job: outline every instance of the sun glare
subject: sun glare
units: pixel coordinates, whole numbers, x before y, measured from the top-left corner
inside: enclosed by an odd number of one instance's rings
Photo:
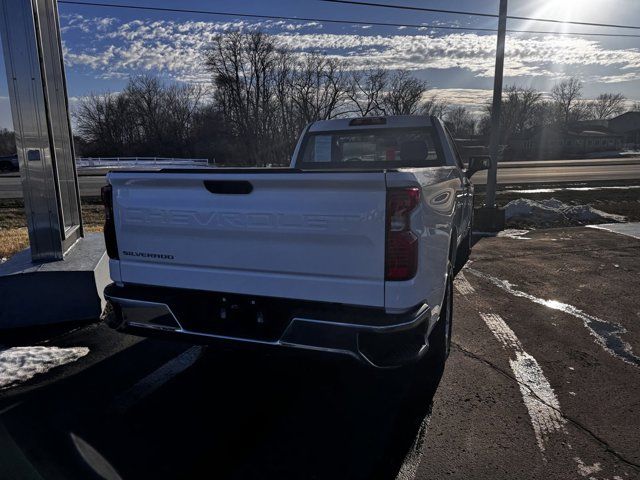
[[[547,0],[546,2],[542,2],[541,8],[536,12],[539,14],[543,14],[549,18],[554,18],[562,20],[588,20],[589,16],[594,13],[598,3],[603,3],[596,0]]]

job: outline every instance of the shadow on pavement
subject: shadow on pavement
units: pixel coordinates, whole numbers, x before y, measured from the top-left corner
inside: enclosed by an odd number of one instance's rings
[[[50,341],[61,335],[66,334],[76,329],[99,322],[98,318],[92,320],[68,322],[48,325],[41,325],[30,327],[7,329],[0,329],[0,333],[1,339],[0,344],[0,348],[29,345],[36,345],[46,340]]]
[[[395,478],[423,425],[442,374],[442,370],[421,368],[403,372],[375,372],[345,361],[320,361],[291,357],[219,352],[207,353],[192,367],[121,414],[113,401],[124,389],[124,380],[113,376],[131,377],[138,368],[137,359],[153,356],[162,344],[147,340],[72,377],[35,393],[0,416],[0,478],[39,478],[25,473],[34,468],[42,478],[273,478]]]

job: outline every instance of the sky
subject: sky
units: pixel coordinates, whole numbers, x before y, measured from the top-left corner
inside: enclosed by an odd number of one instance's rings
[[[108,91],[119,92],[131,76],[142,74],[158,75],[166,81],[210,83],[211,79],[202,67],[202,52],[215,34],[236,29],[260,29],[275,36],[277,42],[300,53],[316,50],[343,59],[355,70],[378,66],[390,69],[407,69],[430,85],[430,92],[455,105],[464,105],[478,113],[491,97],[495,57],[496,33],[455,31],[445,29],[324,24],[320,22],[263,20],[227,16],[143,11],[67,4],[59,4],[59,12],[71,109],[86,94]],[[578,76],[584,83],[584,98],[592,98],[604,92],[622,93],[631,101],[640,100],[640,38],[617,38],[565,35],[509,33],[506,41],[505,85],[531,86],[547,93],[555,83],[569,76]],[[496,18],[420,12],[327,3],[317,0],[233,0],[109,0],[114,3],[241,13],[443,26],[461,26],[477,28],[496,28]],[[509,0],[509,14],[578,21],[640,25],[640,0]],[[499,0],[374,0],[380,3],[460,10],[496,14]],[[507,28],[530,30],[640,34],[640,30],[621,30],[510,20]],[[5,75],[0,75],[0,128],[11,128],[11,116]]]

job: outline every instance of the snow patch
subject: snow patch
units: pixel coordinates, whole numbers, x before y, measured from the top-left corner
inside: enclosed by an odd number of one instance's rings
[[[627,218],[620,215],[610,214],[587,205],[568,205],[557,199],[534,200],[521,198],[510,202],[505,206],[505,217],[508,222],[515,223],[524,223],[528,225],[547,226],[585,225],[591,223],[624,222]]]
[[[8,388],[24,382],[32,378],[38,374],[44,373],[53,368],[75,361],[89,353],[89,348],[83,347],[65,348],[37,346],[29,346],[25,347],[13,347],[0,352],[0,390]]]

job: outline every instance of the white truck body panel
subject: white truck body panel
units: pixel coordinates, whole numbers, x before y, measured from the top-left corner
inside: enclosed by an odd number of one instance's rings
[[[120,257],[118,273],[112,270],[113,281],[138,284],[382,307],[385,302],[384,262],[385,248],[385,174],[381,172],[361,173],[217,173],[213,170],[207,173],[135,172],[108,174],[113,190],[116,232]],[[247,181],[254,187],[250,194],[215,194],[205,188],[204,181]]]
[[[413,214],[411,223],[412,231],[420,238],[418,268],[415,278],[404,282],[386,282],[385,295],[385,309],[389,312],[401,312],[424,301],[432,307],[432,314],[434,321],[438,318],[441,303],[445,293],[445,283],[453,223],[456,212],[456,201],[461,200],[457,195],[461,193],[460,181],[453,167],[438,167],[429,169],[408,169],[398,172],[389,173],[387,183],[390,188],[417,184],[421,189],[421,205]]]

